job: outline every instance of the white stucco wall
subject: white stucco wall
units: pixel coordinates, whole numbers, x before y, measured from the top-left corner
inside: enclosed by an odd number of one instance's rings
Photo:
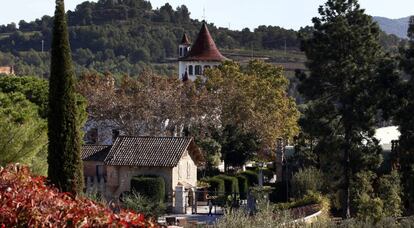
[[[195,163],[192,159],[188,154],[189,153],[185,152],[179,163],[176,167],[173,168],[172,174],[173,174],[172,178],[172,182],[173,186],[177,186],[179,182],[186,183],[191,184],[189,185],[196,186],[197,184],[197,167]]]
[[[193,81],[199,76],[201,76],[204,74],[199,75],[195,75],[195,68],[196,65],[200,65],[201,66],[203,71],[204,71],[205,66],[209,66],[212,67],[217,66],[221,64],[221,62],[207,61],[179,61],[179,78],[181,81],[183,76],[186,71],[189,72],[188,69],[188,68],[191,64],[193,67],[193,72],[194,74],[192,75],[189,74],[189,79]]]

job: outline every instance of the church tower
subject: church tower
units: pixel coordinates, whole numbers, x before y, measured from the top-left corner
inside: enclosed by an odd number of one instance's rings
[[[203,76],[204,69],[220,65],[223,61],[228,60],[220,52],[217,47],[208,29],[205,21],[203,21],[201,29],[196,40],[190,48],[190,43],[187,35],[185,33],[179,47],[179,79],[184,81],[188,79],[194,81],[198,77]]]

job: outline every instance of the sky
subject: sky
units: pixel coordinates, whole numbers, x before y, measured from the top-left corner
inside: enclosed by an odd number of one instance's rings
[[[298,30],[301,27],[311,24],[311,18],[318,15],[317,10],[319,5],[323,4],[327,0],[224,0],[150,0],[154,8],[160,7],[168,2],[175,8],[183,4],[188,7],[192,18],[202,20],[204,17],[209,23],[213,23],[217,26],[240,30],[247,27],[253,29],[260,25],[267,25],[280,26],[285,28]],[[5,24],[13,22],[17,23],[21,20],[31,21],[44,15],[52,15],[54,10],[54,0],[0,0],[2,7],[0,7],[0,24]],[[360,0],[360,5],[365,8],[367,13],[374,16],[382,16],[394,19],[414,15],[414,0]],[[65,0],[67,10],[73,10],[76,6],[85,0]]]

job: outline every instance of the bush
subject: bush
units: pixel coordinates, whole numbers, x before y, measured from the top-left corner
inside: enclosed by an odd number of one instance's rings
[[[400,177],[397,171],[393,171],[388,175],[382,176],[379,180],[379,185],[377,189],[379,196],[383,201],[385,210],[384,211],[384,215],[388,217],[397,217],[401,216],[402,212],[401,188],[400,181]]]
[[[248,180],[248,185],[249,187],[253,187],[253,186],[258,184],[258,178],[259,178],[258,174],[254,171],[247,170],[247,171],[242,172],[239,174],[245,176]]]
[[[136,176],[138,177],[133,177],[131,180],[131,189],[132,193],[134,191],[148,198],[153,201],[158,202],[164,202],[165,196],[165,182],[163,177],[149,176]]]
[[[166,208],[164,203],[156,202],[155,202],[148,198],[134,191],[133,192],[129,194],[122,197],[123,207],[137,212],[143,213],[146,217],[157,218],[163,214],[164,214]]]
[[[225,185],[224,180],[216,177],[211,177],[213,178],[206,179],[206,182],[211,186],[208,189],[208,191],[213,192],[217,192],[220,194],[218,195],[223,195],[225,191]]]
[[[309,192],[320,192],[322,189],[324,180],[323,175],[321,171],[313,167],[302,169],[301,169],[293,175],[291,182],[292,195],[297,199],[299,199],[303,197]]]
[[[328,202],[329,204],[329,199],[324,197],[318,193],[311,193],[309,194],[304,196],[303,198],[292,201],[291,202],[274,204],[274,208],[277,210],[285,210],[294,208],[299,207],[315,204],[322,204]]]
[[[223,217],[222,217],[215,223],[213,227],[218,228],[235,228],[270,227],[307,227],[303,222],[289,223],[293,220],[288,213],[282,212],[275,212],[267,208],[258,212],[253,216],[241,209],[232,210],[232,211],[229,210],[225,212]]]
[[[240,194],[240,199],[245,199],[247,198],[248,188],[249,188],[248,184],[248,180],[245,176],[241,175],[237,175],[236,177],[238,181],[238,185]]]
[[[0,167],[0,205],[2,205],[0,212],[0,227],[154,227],[157,225],[145,220],[144,215],[124,210],[120,210],[118,214],[113,213],[103,205],[81,197],[75,197],[68,193],[61,193],[56,189],[45,185],[46,177],[32,177],[29,171],[29,168],[16,165],[10,165],[6,168]]]
[[[234,193],[238,193],[239,192],[238,179],[235,177],[224,175],[220,175],[216,177],[223,180],[224,180],[225,187],[225,191],[226,195],[230,195]]]

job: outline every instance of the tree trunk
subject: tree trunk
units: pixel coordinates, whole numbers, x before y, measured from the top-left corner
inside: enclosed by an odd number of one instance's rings
[[[344,158],[343,162],[344,166],[343,168],[344,172],[343,190],[342,209],[342,218],[344,219],[348,219],[351,217],[350,208],[350,180],[351,176],[350,159],[350,143],[351,143],[349,138],[350,132],[349,130],[346,130],[345,135],[345,139]]]

